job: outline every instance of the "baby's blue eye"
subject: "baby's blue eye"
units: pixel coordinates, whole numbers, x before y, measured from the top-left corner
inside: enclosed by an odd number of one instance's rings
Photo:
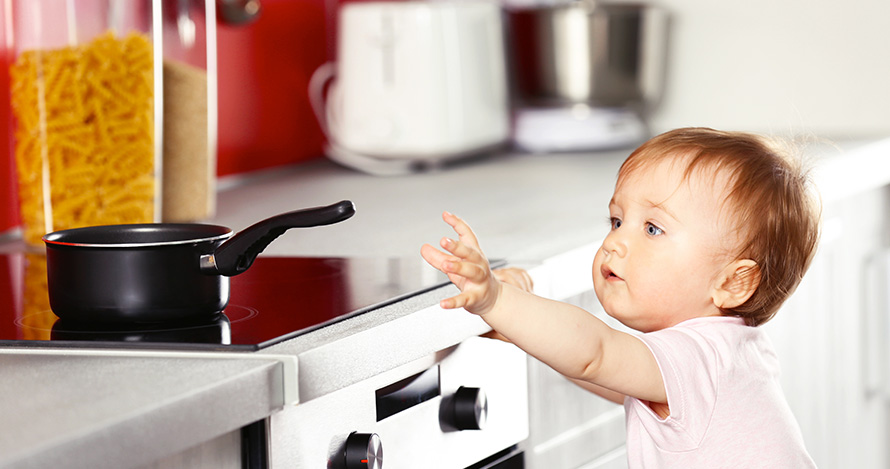
[[[655,236],[660,235],[664,233],[664,231],[660,228],[651,223],[647,223],[646,226],[646,231],[648,235]]]
[[[618,218],[612,217],[614,218],[610,218],[611,227],[614,231],[614,229],[618,229],[622,225],[622,221]]]

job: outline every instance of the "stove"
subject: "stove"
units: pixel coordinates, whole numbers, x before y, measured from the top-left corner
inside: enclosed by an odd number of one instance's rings
[[[242,274],[231,278],[230,302],[225,310],[199,321],[128,326],[67,322],[57,318],[50,309],[46,285],[46,262],[43,254],[31,253],[0,254],[0,346],[127,348],[193,350],[254,351],[285,341],[328,325],[447,284],[447,277],[423,265],[422,258],[345,258],[259,257],[251,268]]]
[[[0,253],[0,347],[17,353],[82,354],[93,356],[187,356],[211,359],[248,357],[282,360],[283,407],[265,418],[167,458],[189,468],[192,449],[203,454],[231,454],[232,441],[240,441],[241,449],[231,467],[307,469],[325,467],[332,469],[379,468],[386,446],[387,469],[521,469],[524,465],[523,441],[528,437],[528,413],[526,355],[512,344],[474,336],[482,331],[470,314],[442,310],[434,303],[405,315],[352,330],[346,334],[323,335],[308,348],[291,347],[293,339],[357,316],[375,310],[386,311],[386,306],[448,284],[448,278],[417,258],[317,258],[260,256],[245,273],[231,278],[229,306],[202,321],[130,327],[89,325],[62,321],[50,310],[47,292],[45,258],[42,253]]]

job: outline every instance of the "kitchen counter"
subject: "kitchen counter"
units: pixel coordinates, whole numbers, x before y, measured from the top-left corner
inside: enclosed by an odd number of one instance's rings
[[[191,357],[158,353],[124,352],[116,356],[79,350],[0,350],[0,413],[3,417],[0,429],[0,467],[33,468],[61,467],[108,468],[137,467],[151,463],[160,456],[173,454],[266,417],[284,404],[282,363],[266,357],[212,357],[195,354]]]
[[[278,213],[310,206],[325,205],[344,199],[352,200],[356,206],[356,215],[345,223],[323,227],[288,232],[267,247],[266,254],[322,256],[417,256],[422,243],[435,243],[443,236],[452,234],[441,218],[442,210],[448,210],[466,219],[479,234],[489,257],[496,258],[517,257],[533,259],[557,252],[561,249],[591,242],[607,228],[605,208],[613,187],[617,170],[628,151],[591,155],[503,156],[457,163],[447,168],[408,176],[374,177],[358,173],[324,160],[315,161],[279,172],[256,175],[254,179],[223,181],[218,200],[217,216],[211,221],[239,230],[253,222]]]
[[[375,177],[358,173],[322,159],[280,171],[223,181],[218,199],[217,215],[211,222],[231,227],[237,231],[260,219],[287,211],[349,199],[356,203],[356,215],[348,221],[332,226],[287,232],[267,248],[265,254],[319,256],[417,256],[422,243],[435,243],[443,236],[452,236],[451,230],[441,219],[442,210],[447,210],[467,220],[477,233],[488,257],[514,260],[540,259],[602,238],[609,229],[607,205],[612,193],[618,169],[631,150],[625,149],[592,154],[508,155],[457,163],[446,169],[407,176]],[[890,138],[868,142],[813,143],[804,148],[812,162],[822,197],[826,202],[890,182],[890,142]]]
[[[286,404],[288,391],[297,394],[291,400],[312,398],[305,389],[287,391],[288,373],[294,374],[297,365],[275,359],[275,353],[296,356],[299,366],[336,366],[323,349],[345,338],[360,336],[363,328],[401,322],[409,327],[424,322],[438,324],[398,347],[437,350],[487,330],[479,318],[435,308],[437,300],[453,293],[450,286],[339,323],[249,358],[236,353],[214,358],[201,355],[176,357],[148,351],[127,356],[101,356],[109,351],[81,354],[0,348],[0,416],[0,467],[119,467],[143,465],[262,418]],[[607,207],[618,168],[630,150],[594,154],[506,155],[456,163],[444,169],[401,177],[374,177],[348,170],[323,159],[280,170],[220,181],[217,216],[210,221],[239,230],[260,219],[286,211],[349,199],[356,203],[357,215],[344,223],[318,228],[291,230],[270,245],[263,255],[326,256],[417,256],[421,245],[452,234],[439,215],[446,209],[470,221],[490,258],[505,258],[516,264],[530,264],[576,248],[594,245],[608,232]],[[890,143],[889,139],[847,143],[836,149],[822,145],[809,150],[816,159],[816,175],[825,203],[890,182]],[[327,390],[351,384],[333,378],[317,386]],[[14,251],[22,248],[16,241],[0,245],[0,250]]]

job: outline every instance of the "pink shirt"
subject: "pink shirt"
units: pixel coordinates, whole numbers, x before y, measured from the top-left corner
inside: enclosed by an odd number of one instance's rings
[[[761,328],[745,326],[742,319],[733,317],[710,317],[687,320],[673,327],[639,336],[654,354],[663,377],[670,413],[666,419],[659,418],[643,400],[625,398],[628,464],[632,468],[810,468],[816,466],[806,451],[799,427],[784,397],[778,381],[779,364],[771,343]]]

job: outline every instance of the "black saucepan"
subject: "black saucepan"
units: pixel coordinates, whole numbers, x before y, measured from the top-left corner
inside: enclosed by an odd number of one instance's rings
[[[342,201],[333,205],[288,212],[259,222],[234,235],[231,229],[218,225],[168,223],[97,226],[58,231],[44,236],[47,258],[48,291],[51,309],[62,320],[107,323],[153,323],[189,320],[212,315],[223,310],[229,299],[229,277],[245,272],[269,243],[289,229],[334,224],[349,218],[356,212],[351,201]]]

